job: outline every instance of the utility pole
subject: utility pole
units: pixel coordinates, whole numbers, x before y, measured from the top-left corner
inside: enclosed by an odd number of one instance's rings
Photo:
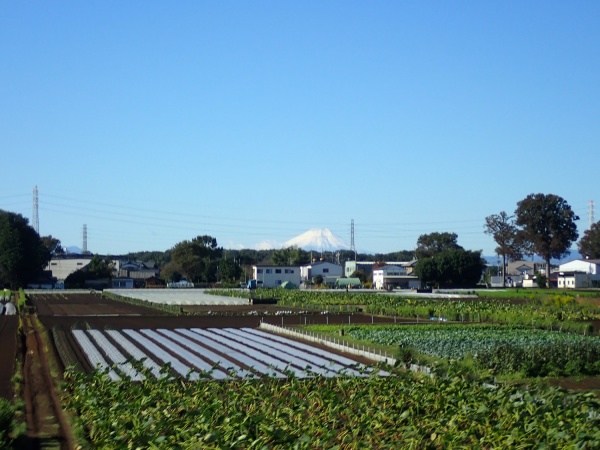
[[[39,205],[38,198],[38,189],[37,184],[34,188],[33,193],[33,203],[32,222],[32,226],[38,235],[39,235],[39,226],[38,205]]]
[[[87,245],[87,226],[85,223],[83,226],[83,235],[82,252],[85,256],[86,255],[88,254]]]
[[[354,219],[351,219],[351,251],[355,252],[354,253],[354,259],[356,263],[357,255],[355,246],[354,223]]]

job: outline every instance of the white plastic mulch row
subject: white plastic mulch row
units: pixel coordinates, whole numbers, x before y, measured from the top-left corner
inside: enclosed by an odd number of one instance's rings
[[[145,349],[151,356],[164,364],[170,363],[172,369],[184,377],[194,368],[184,364],[178,359],[168,352],[164,350],[152,341],[135,330],[123,330],[123,333],[126,334],[134,340]],[[190,377],[193,380],[197,380],[199,377],[197,373],[192,373]]]
[[[203,289],[109,289],[105,291],[122,296],[150,302],[168,305],[239,305],[248,304],[248,299],[206,294]]]
[[[160,342],[163,346],[167,347],[172,352],[178,355],[193,366],[203,372],[210,372],[213,367],[201,358],[190,351],[186,350],[183,346],[172,340],[162,336],[153,330],[144,329],[140,332],[156,342]],[[220,379],[228,378],[228,375],[218,370],[214,370],[209,377],[213,378]],[[195,379],[197,374],[194,374]]]
[[[74,336],[92,366],[101,370],[104,370],[110,366],[88,337],[83,330],[73,330]],[[109,377],[115,381],[121,378],[113,369],[110,369],[108,373]]]
[[[238,344],[253,348],[264,354],[272,355],[278,362],[280,370],[291,370],[298,377],[306,376],[311,372],[325,376],[335,376],[340,374],[326,369],[327,362],[323,361],[321,366],[316,360],[310,361],[310,355],[298,352],[287,352],[282,350],[282,344],[277,347],[272,346],[264,342],[259,342],[250,335],[243,333],[239,334],[233,329],[212,329],[211,331],[221,336],[222,338],[230,340]],[[338,366],[338,371],[346,368]]]
[[[193,380],[201,378],[226,379],[234,377],[252,377],[258,375],[285,378],[289,372],[299,379],[317,375],[332,377],[341,375],[366,376],[372,369],[353,360],[328,351],[286,338],[250,328],[205,329],[193,328],[172,330],[164,329],[122,330],[122,332],[111,330],[104,331],[94,330],[85,331],[73,330],[75,337],[93,366],[103,368],[115,365],[121,372],[134,380],[143,378],[127,360],[133,359],[143,361],[144,366],[156,377],[165,376],[161,371],[161,366],[168,363],[174,371]],[[110,336],[128,354],[123,354],[106,336]],[[111,368],[109,375],[116,380],[121,377]],[[378,375],[385,376],[390,374],[378,370]],[[104,354],[111,361],[105,361]]]
[[[332,359],[319,356],[313,347],[310,351],[293,346],[293,342],[283,342],[271,339],[271,335],[260,336],[252,334],[246,330],[230,329],[225,330],[248,341],[253,342],[271,349],[283,358],[293,357],[299,364],[310,367],[310,370],[322,375],[332,377],[341,374],[346,374],[356,376],[364,375],[361,372],[337,363]],[[356,365],[353,361],[351,364]]]
[[[148,355],[142,351],[118,331],[114,330],[106,330],[106,333],[110,336],[117,342],[136,360],[141,361],[145,368],[146,368],[157,378],[162,377],[161,371],[161,367],[148,357]]]
[[[282,378],[287,376],[276,370],[270,366],[252,358],[251,356],[246,353],[239,351],[216,340],[214,335],[202,329],[195,329],[191,330],[183,329],[177,329],[177,331],[196,340],[200,340],[206,345],[221,353],[225,354],[226,356],[242,363],[259,373],[273,377]]]
[[[211,344],[210,346],[214,351],[210,350],[206,345],[203,345],[203,340],[197,334],[185,329],[176,329],[177,333],[170,330],[158,330],[159,332],[168,336],[172,336],[184,345],[190,345],[190,348],[201,354],[204,357],[211,361],[214,366],[220,366],[234,376],[243,378],[256,376],[255,374],[245,369],[233,361],[238,358],[232,357],[230,352],[228,352],[232,360],[224,358],[215,352],[223,350],[227,347]],[[241,363],[246,364],[246,362],[238,359]],[[185,339],[186,337],[190,339]]]
[[[296,377],[306,377],[307,375],[305,371],[292,366],[288,362],[272,356],[269,353],[251,346],[249,346],[244,343],[220,334],[218,329],[208,329],[207,332],[212,333],[211,339],[215,340],[236,350],[247,355],[255,361],[271,367],[281,376],[287,371],[291,371]],[[196,331],[198,329],[192,329],[192,331]],[[252,364],[253,368],[256,365]]]
[[[287,346],[302,349],[312,353],[316,353],[325,357],[331,360],[347,366],[352,366],[358,368],[361,372],[365,372],[369,373],[373,372],[373,368],[362,364],[357,364],[357,362],[351,359],[323,349],[316,347],[281,336],[272,334],[253,328],[244,328],[243,330],[247,333],[268,338],[270,340],[282,343]],[[389,372],[378,370],[378,376],[390,376]]]
[[[136,381],[143,380],[145,377],[133,368],[132,364],[128,362],[126,357],[109,341],[107,337],[103,335],[101,331],[92,329],[88,331],[90,335],[108,358],[116,364],[120,371],[121,371],[131,379]]]

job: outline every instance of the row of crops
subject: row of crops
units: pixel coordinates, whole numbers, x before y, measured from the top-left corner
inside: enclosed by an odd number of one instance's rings
[[[346,335],[358,340],[386,346],[396,346],[404,356],[409,351],[448,360],[460,360],[468,357],[473,359],[477,367],[498,374],[521,372],[525,377],[546,376],[600,375],[600,341],[597,337],[512,326],[468,325],[414,325],[412,326],[393,326],[345,327]]]
[[[358,293],[286,290],[257,290],[254,295],[266,297],[276,295],[279,305],[297,306],[307,309],[311,307],[338,311],[356,310],[360,307],[365,313],[419,319],[433,317],[442,317],[450,321],[465,322],[489,322],[501,324],[524,325],[550,329],[560,329],[588,334],[594,330],[588,320],[600,319],[600,307],[580,305],[576,301],[552,302],[541,304],[537,301],[526,301],[516,305],[505,299],[477,299],[471,300],[412,298],[368,292]],[[248,294],[238,290],[215,290],[209,292],[220,295],[247,296]]]
[[[234,449],[238,448],[301,449],[328,448],[360,449],[369,448],[402,448],[411,449],[434,448],[566,448],[591,449],[600,447],[600,404],[594,395],[568,394],[557,389],[546,390],[533,389],[525,391],[509,386],[492,388],[457,377],[440,378],[418,377],[408,372],[388,377],[323,377],[250,380],[210,381],[174,383],[167,380],[150,378],[134,383],[126,379],[114,382],[99,371],[91,376],[67,372],[68,388],[63,398],[69,409],[76,412],[79,428],[95,448]]]
[[[327,377],[346,375],[365,377],[374,370],[351,359],[283,337],[248,328],[236,329],[232,328],[186,329],[181,328],[174,330],[163,329],[121,330],[72,330],[74,337],[91,366],[105,372],[113,382],[125,378],[135,381],[143,381],[149,373],[154,378],[176,375],[193,381],[198,380],[263,377],[285,378],[290,374],[298,378],[319,375]],[[381,376],[389,375],[383,371],[376,371]],[[161,369],[167,365],[171,369],[166,372]]]

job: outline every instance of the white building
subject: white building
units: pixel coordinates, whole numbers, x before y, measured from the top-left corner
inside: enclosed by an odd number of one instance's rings
[[[51,271],[53,277],[59,281],[63,281],[72,273],[87,266],[90,262],[92,257],[67,258],[53,258],[44,270]]]
[[[253,278],[257,280],[257,287],[279,287],[284,282],[288,281],[299,287],[301,280],[301,272],[299,266],[287,266],[265,265],[253,265]]]
[[[320,275],[323,279],[324,283],[330,284],[334,284],[337,279],[343,275],[343,266],[326,261],[318,261],[311,264],[305,265],[300,267],[301,281],[309,281]]]
[[[572,261],[562,264],[558,267],[560,272],[576,272],[587,273],[591,275],[600,275],[599,265],[600,267],[600,259],[577,259]]]
[[[372,271],[373,288],[378,289],[388,289],[393,287],[412,288],[420,288],[420,282],[416,276],[408,274],[406,267],[395,265],[386,265],[377,268]]]
[[[354,261],[350,260],[345,262],[344,269],[344,275],[347,277],[351,277],[354,272],[358,270],[362,270],[365,274],[367,276],[372,273],[372,269],[374,265],[380,263],[375,261]],[[416,263],[416,259],[411,261],[387,261],[383,263],[386,265],[390,265],[403,267],[407,269],[407,273],[411,273],[412,269]]]
[[[564,264],[561,264],[557,273],[557,288],[582,288],[597,287],[600,283],[600,259],[577,259]]]
[[[579,272],[558,272],[557,275],[557,287],[565,289],[586,288],[593,287],[593,281],[590,276],[590,274]]]

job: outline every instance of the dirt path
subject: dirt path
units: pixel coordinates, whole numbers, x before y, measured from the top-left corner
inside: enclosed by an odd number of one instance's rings
[[[55,384],[50,372],[49,360],[50,356],[46,354],[42,331],[32,316],[26,313],[23,317],[24,347],[23,364],[23,393],[26,411],[27,433],[27,448],[32,450],[44,448],[59,448],[63,450],[71,450],[75,448],[71,431],[61,407]]]

